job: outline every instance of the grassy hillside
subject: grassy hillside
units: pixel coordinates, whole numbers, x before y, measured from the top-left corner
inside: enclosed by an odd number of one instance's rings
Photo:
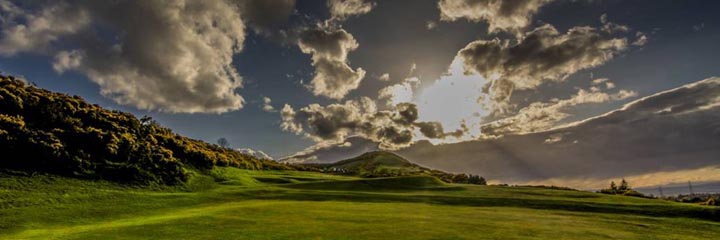
[[[295,171],[303,166],[289,166],[248,156],[232,150],[177,135],[148,118],[138,119],[131,114],[106,110],[81,99],[36,88],[9,77],[0,77],[0,152],[5,153],[0,161],[0,239],[679,239],[712,239],[720,235],[720,208],[714,207],[568,190],[528,187],[483,186],[453,183],[469,183],[473,177],[463,174],[452,174],[424,168],[389,152],[374,152],[329,165],[318,166],[335,174]]]
[[[432,176],[449,183],[462,183],[485,184],[485,179],[478,176],[463,174],[453,174],[423,167],[413,163],[394,153],[383,151],[374,151],[365,153],[357,157],[328,164],[308,164],[306,165],[321,169],[326,172],[348,175],[355,175],[365,177],[382,177],[405,176]]]
[[[364,174],[368,174],[384,172],[396,172],[400,174],[405,173],[413,173],[426,171],[430,169],[421,167],[393,153],[382,151],[375,151],[373,152],[369,152],[353,158],[329,164],[323,166],[327,168],[334,168]]]
[[[430,177],[364,178],[295,171],[255,171],[226,167],[215,167],[206,175],[196,175],[187,180],[193,191],[171,188],[153,189],[123,185],[105,181],[90,181],[46,175],[25,176],[0,174],[0,239],[654,239],[712,239],[720,235],[720,215],[718,208],[656,200],[608,195],[577,191],[524,187],[483,186],[461,184],[447,184]]]
[[[211,144],[177,135],[170,130],[161,126],[149,118],[138,119],[131,114],[103,109],[99,106],[85,102],[81,97],[55,93],[28,85],[12,77],[0,76],[0,152],[5,153],[0,163],[0,169],[9,169],[30,172],[44,172],[82,178],[101,179],[128,183],[159,184],[176,184],[185,182],[192,172],[207,170],[215,166],[230,166],[247,169],[290,169],[290,167],[266,160],[262,160]]]

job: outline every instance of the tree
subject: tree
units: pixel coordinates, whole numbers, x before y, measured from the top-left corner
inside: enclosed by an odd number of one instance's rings
[[[217,140],[217,144],[221,147],[224,148],[228,148],[229,144],[228,140],[225,138],[220,138]]]
[[[619,187],[617,190],[621,192],[624,192],[630,190],[630,188],[628,182],[623,178]]]
[[[454,183],[468,183],[468,179],[469,179],[467,175],[465,174],[457,174],[453,176],[452,181]]]
[[[473,174],[469,175],[468,183],[470,184],[485,185],[487,184],[486,180],[478,175],[471,175]]]
[[[487,180],[483,177],[479,177],[479,182],[476,184],[481,185],[487,185]]]
[[[617,186],[614,181],[611,181],[610,188],[611,191],[616,192],[618,190]]]

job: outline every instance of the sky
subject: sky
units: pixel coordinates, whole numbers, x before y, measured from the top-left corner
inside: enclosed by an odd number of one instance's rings
[[[78,96],[104,107],[149,116],[180,134],[210,142],[225,137],[233,148],[264,153],[277,160],[328,162],[376,149],[394,151],[424,165],[448,171],[481,174],[499,182],[545,184],[552,183],[591,188],[610,178],[628,177],[645,186],[686,181],[717,181],[720,174],[717,151],[720,128],[718,124],[720,94],[719,71],[720,3],[714,1],[526,0],[424,0],[402,1],[360,0],[232,0],[120,1],[42,0],[28,1],[0,0],[0,72],[19,76],[43,88]]]

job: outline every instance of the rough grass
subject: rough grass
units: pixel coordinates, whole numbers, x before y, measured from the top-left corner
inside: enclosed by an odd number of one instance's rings
[[[217,168],[207,173],[194,175],[186,186],[169,188],[157,187],[128,187],[107,182],[79,180],[43,175],[34,176],[0,175],[0,239],[712,239],[720,235],[718,208],[638,198],[604,195],[586,192],[522,187],[477,186],[445,184],[428,177],[365,179],[301,172],[267,171],[250,171],[231,168]],[[275,179],[279,183],[264,182],[257,179]]]
[[[454,188],[433,177],[429,176],[407,176],[403,177],[376,178],[372,179],[357,179],[336,181],[323,181],[291,185],[285,186],[289,188],[302,189],[329,190],[352,191],[381,191],[385,190],[402,191],[427,190],[434,189],[441,189],[443,188],[450,189]]]

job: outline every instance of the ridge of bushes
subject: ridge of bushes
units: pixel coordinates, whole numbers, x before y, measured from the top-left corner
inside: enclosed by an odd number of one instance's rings
[[[272,169],[281,170],[290,170],[294,167],[240,153],[241,152],[181,136],[162,126],[147,116],[139,119],[132,114],[114,110],[107,110],[95,104],[90,104],[80,97],[57,93],[35,87],[11,76],[0,76],[0,169],[17,170],[31,172],[42,172],[74,177],[107,180],[126,183],[175,185],[185,182],[193,170],[206,170],[216,166],[228,166],[256,170]]]

